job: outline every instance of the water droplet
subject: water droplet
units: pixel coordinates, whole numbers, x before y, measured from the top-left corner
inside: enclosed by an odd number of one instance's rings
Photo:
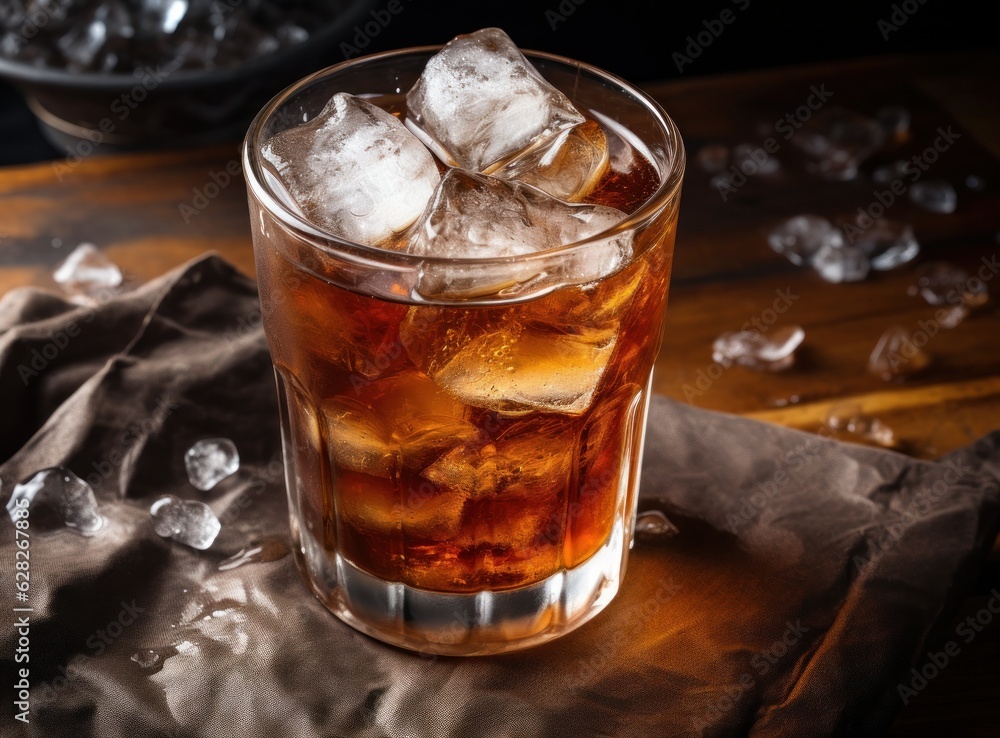
[[[283,540],[276,537],[270,537],[252,543],[219,564],[218,569],[222,571],[234,569],[248,564],[273,562],[283,558],[290,553],[289,547]]]

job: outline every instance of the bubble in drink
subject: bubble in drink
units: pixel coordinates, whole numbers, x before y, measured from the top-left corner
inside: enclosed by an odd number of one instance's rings
[[[231,440],[224,438],[198,440],[185,454],[185,464],[189,480],[193,486],[202,491],[208,491],[215,487],[218,483],[238,470],[240,462],[238,450]]]
[[[368,101],[340,92],[333,97],[318,116],[306,124],[280,132],[265,144],[262,153],[299,207],[314,222],[345,239],[371,245],[379,243],[412,224],[422,212],[439,180],[438,169],[430,153],[394,116]]]
[[[501,29],[488,28],[455,38],[427,63],[423,73],[407,95],[407,124],[446,163],[474,171],[489,173],[508,160],[547,140],[561,131],[586,122],[564,94],[548,83]]]
[[[164,496],[153,503],[150,509],[154,530],[159,536],[172,539],[198,550],[205,550],[211,546],[221,529],[221,524],[211,508],[202,502],[181,500],[173,496]]]
[[[105,520],[99,511],[93,490],[88,483],[81,479],[68,469],[58,467],[39,471],[26,482],[16,485],[6,506],[11,519],[16,521],[23,506],[19,502],[26,501],[32,516],[36,516],[42,507],[56,517],[59,523],[83,535],[92,535],[104,526]]]

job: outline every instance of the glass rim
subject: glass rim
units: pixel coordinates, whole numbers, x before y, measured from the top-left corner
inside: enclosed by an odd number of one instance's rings
[[[291,210],[271,190],[263,174],[261,162],[262,137],[265,124],[285,102],[299,91],[321,79],[352,67],[396,57],[435,53],[443,48],[444,44],[409,47],[364,55],[323,68],[297,81],[274,96],[258,113],[250,124],[242,146],[242,165],[249,190],[265,209],[299,234],[307,236],[312,246],[342,258],[344,254],[331,248],[330,244],[338,244],[371,260],[456,265],[497,265],[545,260],[571,252],[581,251],[594,244],[601,244],[626,232],[633,231],[654,220],[663,207],[678,196],[685,167],[685,152],[679,129],[657,101],[634,85],[605,70],[565,56],[526,49],[520,50],[528,59],[537,58],[588,73],[622,88],[643,106],[666,135],[667,142],[668,168],[655,192],[648,197],[637,210],[613,226],[587,238],[540,251],[513,256],[455,257],[416,254],[355,242],[327,230]],[[325,244],[312,243],[313,239],[321,239]]]

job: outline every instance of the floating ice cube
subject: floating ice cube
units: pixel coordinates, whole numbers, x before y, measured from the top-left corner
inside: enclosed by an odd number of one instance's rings
[[[218,483],[238,470],[240,462],[238,450],[231,440],[224,438],[198,440],[185,454],[185,464],[190,483],[199,490],[208,491],[215,487]]]
[[[930,357],[918,346],[913,342],[909,332],[901,326],[892,326],[885,331],[877,343],[869,359],[868,365],[869,371],[887,381],[912,375],[926,368],[930,362]]]
[[[509,180],[517,180],[534,186],[563,201],[579,201],[595,188],[609,168],[609,157],[607,137],[598,123],[594,121],[588,122],[558,134],[552,143],[535,149],[523,156],[517,158],[495,171],[494,176]]]
[[[584,240],[611,228],[625,218],[624,212],[601,205],[565,203],[529,185],[456,169],[447,172],[426,211],[410,232],[406,250],[416,255],[454,259],[523,256]],[[540,277],[583,283],[594,281],[615,271],[631,257],[632,232],[625,232],[598,240],[558,259],[558,273],[552,271],[552,265],[529,260],[518,263],[502,263],[494,269],[428,263],[420,291],[459,294],[471,291],[494,292]]]
[[[47,508],[58,516],[60,523],[84,535],[93,534],[102,528],[105,521],[99,512],[94,493],[90,485],[66,468],[58,467],[39,471],[28,481],[15,486],[6,507],[11,519],[15,521],[19,518],[19,511],[25,507],[20,501],[25,501],[32,517],[38,514],[36,508]]]
[[[897,443],[893,430],[879,419],[865,413],[857,403],[842,403],[832,407],[829,412],[826,421],[827,426],[834,430],[843,432],[863,441],[873,442],[884,447],[895,447]]]
[[[648,510],[637,514],[634,532],[636,537],[640,542],[653,543],[665,540],[675,536],[680,532],[677,528],[667,517],[664,513],[658,510]]]
[[[843,243],[842,233],[827,220],[818,216],[806,214],[792,217],[783,222],[768,234],[768,243],[774,251],[785,256],[795,265],[807,264],[821,248],[828,245],[839,246]]]
[[[53,279],[72,295],[95,298],[107,296],[123,283],[122,271],[91,243],[82,243],[70,253],[53,274]]]
[[[804,339],[804,330],[799,326],[790,326],[765,334],[754,331],[744,331],[722,334],[713,343],[713,361],[727,367],[735,364],[762,371],[782,371],[791,367],[795,360],[795,352]]]
[[[420,78],[407,95],[407,123],[444,161],[473,171],[490,172],[509,159],[565,129],[584,123],[585,119],[573,106],[565,95],[547,82],[501,29],[487,28],[454,39],[429,60]]]
[[[729,150],[725,145],[719,144],[709,144],[702,147],[697,153],[695,158],[698,164],[705,172],[712,173],[719,173],[726,169],[729,163]]]
[[[909,224],[883,219],[878,219],[854,241],[853,245],[862,250],[870,260],[872,268],[879,271],[894,269],[914,259],[920,252],[920,247]]]
[[[953,213],[957,207],[957,193],[952,185],[943,179],[929,179],[916,182],[909,188],[908,194],[911,200],[918,205],[928,211],[945,214]]]
[[[867,276],[871,267],[870,261],[866,253],[856,246],[850,245],[839,245],[828,243],[821,248],[812,258],[812,266],[824,281],[835,283],[863,281]]]
[[[486,324],[471,317],[466,326],[458,322],[446,311],[438,321],[422,308],[400,326],[400,336],[410,358],[450,395],[469,405],[512,415],[519,415],[535,411],[580,414],[588,408],[613,352],[618,337],[613,329],[581,327],[576,333],[563,333],[521,324],[514,315],[496,316]]]
[[[352,394],[333,397],[323,404],[322,413],[327,425],[328,448],[338,471],[349,470],[388,479],[401,468],[420,470],[450,448],[478,437],[478,430],[468,419],[468,410],[420,372],[409,370],[365,385]]]
[[[371,103],[348,94],[337,93],[317,117],[303,125],[278,133],[264,145],[263,154],[303,211],[317,224],[346,239],[366,244],[377,244],[412,224],[424,209],[439,180],[437,167],[430,153],[394,116]]]
[[[211,546],[221,529],[219,520],[208,505],[198,501],[185,501],[172,496],[164,496],[153,503],[150,509],[155,532],[162,537],[171,538],[183,544],[199,550],[205,550]]]
[[[875,121],[847,109],[834,106],[820,111],[799,130],[792,141],[812,159],[807,168],[826,178],[836,180],[848,180],[856,177],[859,165],[885,142],[886,135],[881,125]]]

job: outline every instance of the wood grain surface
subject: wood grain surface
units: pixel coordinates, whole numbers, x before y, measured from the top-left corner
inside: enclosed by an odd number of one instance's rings
[[[955,329],[939,329],[926,343],[931,365],[904,381],[886,382],[866,371],[867,360],[881,333],[893,324],[915,331],[934,319],[935,308],[906,292],[922,262],[944,259],[973,271],[1000,258],[1000,54],[911,58],[892,57],[647,85],[683,131],[688,157],[665,340],[657,363],[655,390],[708,409],[737,413],[811,431],[820,430],[832,406],[854,402],[892,427],[902,452],[933,459],[1000,427],[1000,277],[990,274],[991,301]],[[55,265],[79,242],[95,243],[123,268],[130,283],[138,284],[207,251],[215,250],[250,275],[253,269],[244,183],[231,173],[239,163],[236,143],[221,148],[123,156],[0,169],[0,294],[22,285],[54,286],[50,275]],[[948,129],[957,135],[921,177],[948,180],[958,189],[958,210],[952,214],[927,213],[903,195],[886,210],[886,217],[911,223],[923,252],[914,263],[849,285],[827,284],[809,269],[797,267],[768,249],[765,235],[782,219],[805,212],[835,219],[850,217],[876,201],[871,173],[877,165],[920,154]],[[888,104],[906,106],[914,117],[909,138],[867,161],[855,181],[829,182],[806,172],[801,155],[776,123],[805,104],[815,88],[831,94],[824,106],[839,105],[871,116]],[[893,736],[997,735],[1000,713],[1000,622],[1000,617],[901,710]],[[784,294],[790,303],[771,325],[801,325],[807,335],[796,366],[786,373],[763,373],[740,367],[712,368],[711,344],[719,333],[738,329],[751,320],[769,321],[775,300]],[[769,136],[776,139],[781,167],[774,175],[755,175],[724,200],[695,161],[697,150],[710,143],[762,145]],[[979,611],[1000,584],[1000,549],[995,548],[980,579],[942,633],[946,640],[959,619]],[[965,184],[973,174],[986,184],[978,192]]]

